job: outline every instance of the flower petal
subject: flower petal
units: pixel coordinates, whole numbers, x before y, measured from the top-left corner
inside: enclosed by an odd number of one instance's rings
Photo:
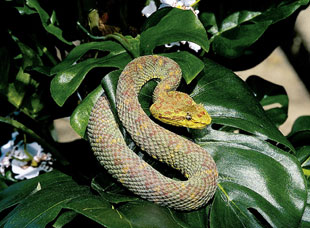
[[[146,16],[147,17],[148,17],[152,14],[157,10],[157,8],[154,1],[150,1],[149,5],[144,7],[141,12],[142,12],[142,14]]]

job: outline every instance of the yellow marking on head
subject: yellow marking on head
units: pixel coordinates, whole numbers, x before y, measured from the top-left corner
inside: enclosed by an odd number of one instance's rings
[[[185,173],[184,177],[185,176],[187,178],[189,178],[189,174]]]

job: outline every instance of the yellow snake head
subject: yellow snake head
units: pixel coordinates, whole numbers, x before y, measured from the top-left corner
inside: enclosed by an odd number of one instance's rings
[[[150,108],[152,115],[157,119],[164,123],[176,126],[182,127],[186,127],[196,129],[201,129],[205,127],[211,122],[211,118],[205,109],[202,104],[196,104],[192,98],[188,94],[176,91],[170,91],[162,93],[158,96],[156,100]]]

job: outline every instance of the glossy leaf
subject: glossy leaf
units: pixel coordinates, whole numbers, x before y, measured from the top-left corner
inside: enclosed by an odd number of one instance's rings
[[[61,107],[67,99],[75,92],[82,82],[88,72],[92,69],[96,67],[111,67],[122,68],[132,59],[125,53],[123,54],[117,55],[110,57],[106,57],[95,59],[91,58],[70,67],[69,69],[65,69],[57,74],[53,79],[51,83],[51,94],[56,103]]]
[[[283,136],[266,115],[261,106],[255,98],[252,92],[247,88],[242,80],[231,71],[224,67],[217,64],[211,60],[205,59],[205,67],[202,73],[201,78],[198,82],[191,95],[195,101],[204,105],[211,116],[214,123],[235,127],[263,138],[268,138],[284,145],[294,151],[294,149],[287,139]]]
[[[78,46],[71,50],[67,57],[60,63],[55,66],[51,69],[51,74],[55,74],[63,71],[67,68],[71,67],[84,55],[88,52],[92,50],[95,50],[103,52],[107,52],[108,55],[105,57],[110,57],[112,56],[127,53],[121,45],[115,42],[109,41],[104,41],[102,42],[91,42],[82,44]]]
[[[118,208],[118,210],[129,220],[133,227],[140,228],[150,227],[157,228],[167,227],[171,228],[188,227],[183,224],[181,224],[172,217],[169,211],[169,209],[161,207],[155,204],[148,202],[130,202]]]
[[[236,27],[235,29],[223,31],[220,36],[215,36],[212,43],[212,48],[213,52],[217,55],[224,56],[228,58],[234,58],[238,57],[243,54],[245,49],[249,47],[259,39],[263,35],[267,28],[271,25],[271,21],[261,22],[252,24],[248,24],[241,26]]]
[[[2,211],[23,201],[26,197],[35,192],[39,189],[43,187],[47,187],[51,185],[52,186],[57,182],[67,181],[69,177],[59,172],[55,171],[55,172],[48,173],[41,175],[36,178],[23,181],[15,184],[7,188],[0,192],[0,211]]]
[[[254,93],[256,98],[260,101],[260,103],[264,108],[269,118],[273,121],[276,126],[279,126],[285,122],[287,118],[288,108],[288,97],[285,89],[281,86],[274,84],[256,76],[250,76],[245,82],[250,86]]]
[[[109,174],[105,173],[102,173],[93,178],[91,185],[92,189],[93,189],[99,193],[102,198],[111,203],[116,204],[128,202],[133,201],[141,201],[141,199],[134,195],[117,183],[114,182],[114,180]]]
[[[67,179],[69,180],[60,182],[55,181],[55,183],[47,188],[43,186],[34,193],[30,195],[20,203],[17,207],[13,209],[3,221],[6,221],[6,226],[19,227],[34,226],[43,227],[47,225],[50,221],[54,220],[66,202],[83,195],[89,194],[87,188],[78,185],[69,178]],[[22,218],[24,219],[17,219]]]
[[[305,208],[304,213],[301,220],[300,225],[301,228],[309,228],[310,226],[310,192],[308,188],[308,194],[306,207]],[[308,187],[309,185],[309,179],[308,181]]]
[[[306,193],[306,184],[299,163],[294,156],[289,154],[274,146],[256,137],[220,131],[210,129],[205,131],[201,138],[197,137],[196,142],[207,150],[212,155],[216,162],[220,177],[216,196],[211,209],[211,227],[233,227],[237,225],[246,224],[251,227],[263,227],[268,224],[272,227],[279,227],[283,226],[296,227],[303,212],[307,196]],[[227,217],[227,220],[223,220],[222,217]]]
[[[215,9],[211,6],[206,6],[199,15],[199,17],[202,22],[211,36],[210,40],[213,52],[217,55],[223,56],[227,58],[236,58],[244,54],[246,50],[262,37],[262,36],[271,25],[287,18],[299,9],[300,7],[308,4],[310,0],[296,1],[292,1],[287,0],[282,1],[258,4],[255,2],[249,4],[245,4],[237,0],[233,6],[233,7],[229,4],[219,4],[220,9]],[[234,12],[230,14],[226,15],[224,14],[228,12]],[[247,8],[252,10],[243,10]],[[222,12],[218,14],[217,10]]]
[[[115,209],[106,201],[98,197],[91,195],[82,196],[84,195],[80,196],[81,197],[74,198],[65,204],[65,208],[73,210],[93,220],[106,227],[124,228],[128,227],[132,227],[130,221]]]
[[[143,28],[147,29],[141,33],[140,42],[140,47],[141,55],[152,54],[155,47],[158,46],[178,41],[190,41],[195,43],[201,46],[205,51],[209,51],[209,44],[207,35],[205,30],[202,24],[194,14],[191,10],[182,10],[175,8],[165,8],[158,11],[151,15],[148,20],[149,20],[148,25]]]
[[[309,0],[302,0],[294,1],[286,0],[284,1],[280,1],[276,4],[274,4],[264,12],[262,14],[255,18],[255,21],[261,21],[272,20],[274,24],[275,23],[288,17],[298,10],[301,6],[305,6],[309,4]]]
[[[54,228],[60,228],[64,227],[64,226],[72,221],[72,220],[79,214],[74,211],[67,211],[63,213],[56,219],[56,220],[53,225]]]
[[[85,137],[85,132],[87,127],[88,121],[92,107],[93,107],[99,97],[103,94],[103,90],[100,84],[99,86],[90,93],[88,95],[76,108],[71,115],[70,119],[70,123],[72,127],[81,137]]]

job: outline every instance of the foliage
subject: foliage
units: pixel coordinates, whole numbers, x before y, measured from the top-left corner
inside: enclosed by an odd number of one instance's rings
[[[0,180],[3,189],[0,193],[1,226],[10,227],[43,227],[50,225],[57,227],[84,223],[111,227],[310,227],[309,192],[307,188],[310,174],[309,164],[310,152],[309,138],[310,132],[310,117],[304,116],[296,121],[291,133],[285,138],[277,128],[287,119],[288,97],[283,88],[252,75],[245,83],[235,75],[232,70],[249,68],[263,60],[281,41],[281,35],[291,31],[291,27],[299,11],[308,4],[310,0],[290,0],[266,2],[258,1],[233,1],[229,3],[216,1],[201,1],[197,6],[200,12],[197,18],[192,11],[168,7],[158,10],[147,19],[140,14],[146,1],[138,1],[134,4],[130,1],[108,1],[107,5],[94,1],[39,1],[35,0],[17,1],[1,1],[1,9],[6,10],[1,19],[4,40],[0,47],[0,100],[2,107],[9,107],[0,111],[0,125],[9,131],[14,128],[24,132],[50,151],[57,159],[56,170],[31,179],[13,184],[4,178]],[[154,53],[170,57],[176,61],[182,69],[184,79],[180,88],[206,107],[213,120],[212,124],[204,130],[176,130],[181,134],[192,139],[211,153],[218,167],[220,178],[215,196],[207,206],[196,211],[182,212],[162,207],[138,198],[112,179],[94,158],[87,144],[85,134],[90,110],[97,99],[104,91],[110,101],[116,120],[115,93],[118,77],[125,65],[135,57]],[[48,129],[54,119],[69,115],[73,129],[84,139],[66,144],[56,143]],[[101,15],[108,14],[109,18],[105,28],[120,29],[120,33],[102,35],[102,30],[87,32],[88,13],[91,8],[97,8]],[[150,99],[155,83],[149,82],[141,91],[139,99],[145,111],[149,114]],[[184,44],[168,48],[163,45],[181,41],[191,41],[203,48],[197,53]],[[122,128],[128,145],[139,154],[141,152]],[[160,170],[171,176],[170,171],[156,163]],[[265,111],[263,105],[281,104]],[[73,45],[77,39],[82,43],[77,46]],[[4,135],[2,143],[8,140]]]

